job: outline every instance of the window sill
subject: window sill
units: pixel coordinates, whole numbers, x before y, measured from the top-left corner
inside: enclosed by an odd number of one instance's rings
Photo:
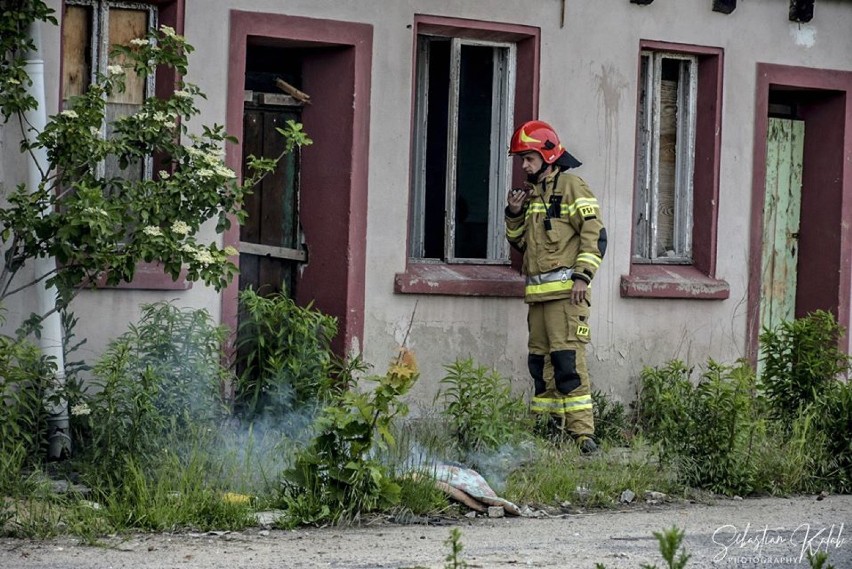
[[[137,264],[133,279],[129,282],[120,283],[116,285],[107,285],[100,281],[96,288],[103,289],[146,290],[189,290],[192,286],[192,282],[186,279],[186,270],[182,270],[180,275],[177,280],[173,280],[170,275],[166,274],[160,264],[141,262]]]
[[[729,298],[730,292],[730,285],[725,281],[708,276],[692,266],[664,265],[632,265],[630,274],[621,276],[621,296],[629,298],[657,298],[680,299],[722,300]]]
[[[405,272],[396,274],[394,280],[394,292],[401,294],[417,294],[504,297],[523,298],[524,294],[524,279],[517,270],[507,265],[461,265],[437,263],[409,263]]]

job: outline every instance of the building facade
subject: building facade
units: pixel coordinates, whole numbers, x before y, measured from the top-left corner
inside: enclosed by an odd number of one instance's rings
[[[550,122],[583,165],[576,171],[598,195],[610,245],[594,282],[589,365],[594,387],[629,401],[641,368],[679,358],[693,364],[755,357],[760,327],[817,309],[830,310],[848,328],[852,285],[852,5],[842,0],[809,2],[680,0],[551,0],[463,2],[448,0],[153,0],[149,1],[51,0],[61,26],[43,26],[48,112],[56,113],[102,62],[101,46],[131,39],[152,23],[171,25],[195,47],[186,79],[204,90],[199,124],[221,123],[241,141],[227,149],[226,164],[240,173],[245,155],[275,152],[274,127],[291,118],[302,122],[314,142],[265,183],[249,204],[249,223],[226,234],[223,241],[240,249],[241,279],[220,294],[199,284],[173,282],[148,267],[126,288],[82,292],[73,306],[91,358],[138,316],[140,304],[165,299],[206,310],[231,327],[238,322],[236,296],[240,285],[282,288],[338,318],[341,332],[334,347],[342,353],[358,353],[381,370],[403,340],[417,355],[423,375],[411,397],[428,408],[447,364],[467,356],[510,377],[519,391],[528,388],[523,280],[504,238],[502,213],[507,189],[522,179],[507,153],[509,135],[520,122],[536,118]],[[7,125],[2,134],[3,183],[20,182],[16,140]],[[152,84],[138,85],[135,97],[169,93],[175,79],[159,75]],[[10,308],[10,323],[29,310],[29,299]],[[117,112],[132,112],[134,99],[117,104]]]

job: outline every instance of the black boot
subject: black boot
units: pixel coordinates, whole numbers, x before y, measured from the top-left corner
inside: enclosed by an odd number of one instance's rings
[[[577,438],[576,441],[579,449],[582,454],[592,454],[598,452],[598,447],[594,440],[590,437],[585,435]]]

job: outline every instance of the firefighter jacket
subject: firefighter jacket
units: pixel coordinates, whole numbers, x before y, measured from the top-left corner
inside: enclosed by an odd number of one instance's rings
[[[607,238],[598,201],[582,179],[566,172],[558,171],[537,184],[529,184],[531,191],[521,211],[515,216],[506,208],[505,214],[506,236],[511,245],[523,253],[522,273],[526,276],[525,302],[530,303],[569,298],[575,280],[583,280],[590,284],[601,263],[606,250]]]

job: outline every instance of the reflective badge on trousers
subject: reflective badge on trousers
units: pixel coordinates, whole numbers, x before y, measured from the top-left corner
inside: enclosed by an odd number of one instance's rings
[[[589,327],[588,327],[584,325],[580,325],[577,329],[577,333],[576,331],[578,337],[588,337],[590,332]]]

